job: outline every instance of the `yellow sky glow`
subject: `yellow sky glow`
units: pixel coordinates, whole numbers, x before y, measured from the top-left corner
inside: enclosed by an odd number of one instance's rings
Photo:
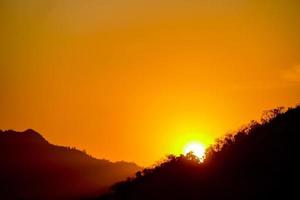
[[[0,2],[0,17],[1,23],[0,40],[1,44],[0,53],[0,128],[21,130],[32,128],[40,132],[52,143],[78,147],[99,158],[133,161],[141,165],[150,165],[170,153],[181,153],[184,145],[195,140],[207,145],[211,144],[215,139],[253,119],[259,119],[262,111],[279,106],[292,106],[300,102],[300,75],[299,71],[300,59],[300,1],[286,0],[259,1],[255,0],[189,0],[67,0],[5,0]]]

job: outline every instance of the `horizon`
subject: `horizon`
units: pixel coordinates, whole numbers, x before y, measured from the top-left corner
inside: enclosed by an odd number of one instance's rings
[[[2,47],[0,51],[0,109],[2,113],[0,117],[0,130],[15,130],[20,131],[32,129],[38,132],[52,144],[73,147],[84,150],[95,158],[136,163],[140,166],[149,166],[162,159],[168,154],[184,154],[188,144],[199,143],[206,148],[218,138],[237,129],[253,120],[259,120],[263,112],[280,106],[292,107],[300,103],[300,9],[300,2],[279,0],[262,2],[257,0],[247,1],[234,0],[190,1],[117,0],[105,1],[31,0],[24,2],[16,0],[5,1],[0,2],[0,16],[3,27],[0,36]]]
[[[50,144],[58,147],[62,147],[69,148],[77,150],[86,155],[98,160],[102,160],[107,161],[113,163],[120,163],[124,162],[130,164],[134,164],[142,168],[146,169],[150,169],[154,167],[158,167],[163,162],[168,162],[169,156],[174,156],[179,158],[181,156],[188,156],[189,153],[192,153],[195,157],[195,158],[199,159],[198,162],[202,163],[205,159],[206,150],[210,148],[216,148],[213,146],[222,140],[224,143],[224,139],[230,135],[236,135],[240,130],[244,130],[245,127],[250,127],[253,122],[262,125],[268,122],[268,120],[274,118],[277,114],[274,115],[273,111],[280,113],[284,113],[290,110],[295,109],[300,107],[299,103],[293,106],[289,107],[276,106],[278,107],[269,110],[265,110],[262,114],[260,120],[252,120],[247,123],[240,126],[236,129],[229,131],[231,132],[224,133],[221,137],[215,138],[215,140],[207,145],[202,142],[204,140],[187,140],[190,142],[185,143],[182,149],[179,153],[169,153],[161,157],[153,162],[149,165],[143,165],[138,163],[134,161],[122,160],[112,160],[102,157],[98,157],[94,155],[89,153],[86,149],[81,149],[75,146],[69,146],[61,144],[57,144],[52,142],[45,138],[43,134],[35,130],[30,128],[23,130],[17,130],[9,129],[5,130],[0,128],[0,133],[4,133],[8,131],[11,131],[15,133],[21,134],[31,132],[37,133],[39,135],[46,141]]]

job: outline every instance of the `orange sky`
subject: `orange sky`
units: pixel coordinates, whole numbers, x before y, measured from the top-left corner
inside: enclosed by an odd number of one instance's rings
[[[1,24],[0,39],[1,46],[0,51],[0,129],[10,129],[21,130],[32,128],[40,132],[52,143],[78,147],[97,157],[118,160],[134,161],[141,165],[150,165],[169,153],[181,153],[185,144],[191,141],[198,140],[207,145],[213,142],[215,138],[248,122],[252,119],[259,119],[262,111],[279,106],[292,106],[300,102],[300,1],[292,0],[204,0],[29,0],[2,0],[0,4],[0,20]]]

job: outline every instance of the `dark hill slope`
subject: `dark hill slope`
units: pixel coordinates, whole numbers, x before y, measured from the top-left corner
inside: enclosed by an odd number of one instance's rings
[[[137,173],[135,178],[116,184],[111,188],[111,192],[99,199],[114,200],[128,199],[135,200],[150,200],[187,199],[191,200],[196,199],[211,200],[224,199],[229,200],[278,199],[299,199],[299,155],[300,115],[300,107],[297,107],[282,113],[280,109],[276,109],[268,113],[268,117],[264,118],[262,123],[253,122],[233,135],[229,135],[219,141],[208,150],[206,157],[203,163],[199,163],[193,155],[181,156],[177,157],[171,156],[163,163],[152,169],[147,169]]]
[[[134,174],[140,168],[133,163],[119,162],[113,163],[106,160],[102,160],[96,159],[78,150],[71,148],[53,145],[49,143],[39,134],[31,129],[24,132],[6,131],[0,131],[0,199],[69,199],[82,197],[101,193],[114,183]]]

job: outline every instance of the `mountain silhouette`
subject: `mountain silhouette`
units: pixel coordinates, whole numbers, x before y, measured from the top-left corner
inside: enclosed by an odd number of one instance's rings
[[[18,132],[10,130],[6,131],[0,131],[0,199],[76,199],[98,195],[106,191],[109,186],[115,183],[135,174],[140,169],[135,163],[119,162],[113,163],[107,160],[102,160],[96,159],[79,150],[73,148],[58,146],[51,144],[38,133],[30,129],[23,132]]]
[[[299,194],[298,190],[299,182],[299,165],[300,107],[298,107],[285,110],[278,108],[266,113],[260,123],[252,121],[249,125],[242,128],[235,133],[220,139],[208,149],[204,161],[200,163],[199,159],[190,153],[185,156],[168,156],[166,160],[157,166],[137,172],[135,178],[131,178],[118,183],[111,187],[110,191],[98,199],[107,200],[180,200],[186,199],[191,200],[218,200],[222,199],[229,200],[279,199],[299,199]]]

